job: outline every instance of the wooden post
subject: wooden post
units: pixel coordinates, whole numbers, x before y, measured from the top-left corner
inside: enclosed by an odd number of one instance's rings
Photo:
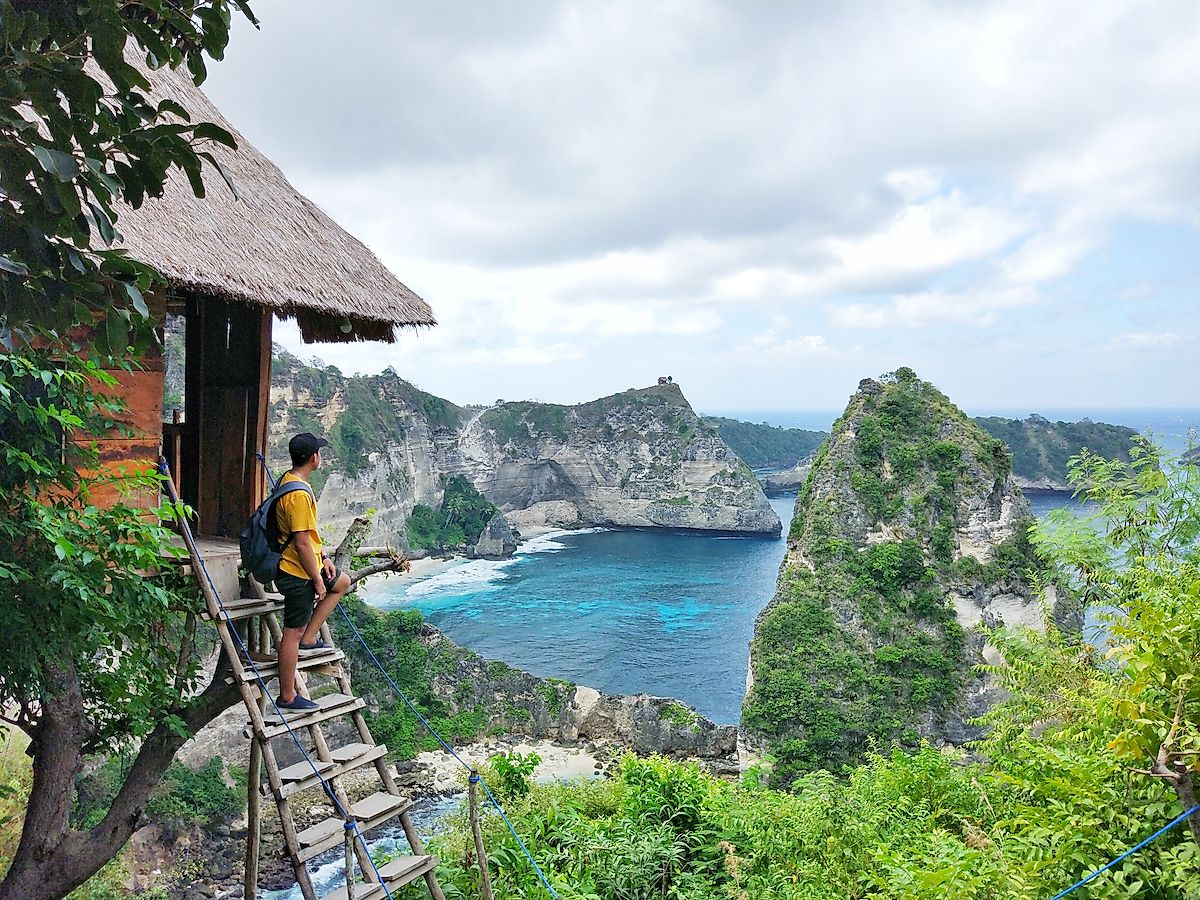
[[[244,867],[244,900],[256,900],[259,863],[261,822],[260,801],[262,746],[257,737],[251,737],[251,743],[247,782],[247,840]]]
[[[489,865],[479,823],[477,793],[478,774],[472,770],[469,780],[469,809],[471,830],[473,834],[477,860],[480,871],[480,881],[483,900],[493,900],[493,894],[490,879]]]
[[[345,872],[347,900],[356,900],[356,889],[353,866],[355,841],[354,836],[354,830],[350,827],[344,827],[345,841]]]

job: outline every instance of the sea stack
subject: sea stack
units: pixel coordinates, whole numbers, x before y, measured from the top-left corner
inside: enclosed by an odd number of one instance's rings
[[[1043,627],[1043,615],[1030,580],[1039,565],[1026,534],[1032,521],[1028,504],[1013,479],[1006,445],[985,432],[933,386],[904,367],[877,380],[864,379],[817,455],[797,501],[776,593],[756,623],[743,723],[749,745],[775,755],[779,781],[818,767],[834,769],[858,761],[872,745],[966,742],[982,733],[971,721],[997,700],[989,679],[972,670],[988,652],[982,629],[996,625]],[[1065,602],[1052,610],[1063,628],[1078,629],[1077,617]]]

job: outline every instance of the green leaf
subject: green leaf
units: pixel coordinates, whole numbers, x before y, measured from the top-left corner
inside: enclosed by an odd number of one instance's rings
[[[32,149],[34,155],[45,170],[49,173],[56,176],[60,181],[68,182],[74,179],[79,173],[79,166],[74,157],[62,151],[36,144]]]
[[[235,182],[232,177],[217,159],[214,155],[208,152],[201,152],[198,155],[207,160],[215,167],[225,182],[235,199],[240,200],[242,199]]]
[[[116,237],[116,232],[106,213],[101,208],[89,200],[88,205],[92,213],[92,217],[96,224],[104,241],[108,244],[112,243]]]
[[[25,265],[6,256],[0,254],[0,270],[6,271],[16,275],[29,275],[28,269]]]
[[[196,125],[192,132],[194,139],[208,139],[233,149],[237,148],[236,141],[230,132],[210,122],[204,122]]]
[[[111,310],[105,318],[105,335],[110,353],[116,356],[125,352],[129,342],[129,326],[125,317],[119,314],[122,310]]]
[[[121,284],[126,294],[129,298],[135,309],[144,319],[148,319],[150,314],[144,298],[136,283],[131,281],[122,281]]]

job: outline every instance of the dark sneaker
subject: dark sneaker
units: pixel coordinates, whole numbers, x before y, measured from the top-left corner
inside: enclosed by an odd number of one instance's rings
[[[298,694],[289,702],[282,701],[282,698],[277,698],[276,704],[281,709],[297,711],[312,711],[320,708],[319,704]]]
[[[302,642],[299,644],[298,653],[299,657],[310,657],[324,652],[331,649],[321,638],[314,642],[307,644]]]

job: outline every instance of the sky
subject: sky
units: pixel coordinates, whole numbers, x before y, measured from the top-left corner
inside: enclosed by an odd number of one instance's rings
[[[489,403],[498,398],[580,402],[672,375],[697,409],[836,409],[865,378],[908,365],[967,408],[1200,407],[1200,3],[923,1],[825,4],[696,0],[644,2],[444,2],[253,0],[261,28],[237,24],[224,62],[212,66],[204,89],[240,131],[434,309],[439,325],[388,344],[303,345],[293,325],[277,323],[276,339],[301,356],[367,374],[386,368],[457,403]]]

